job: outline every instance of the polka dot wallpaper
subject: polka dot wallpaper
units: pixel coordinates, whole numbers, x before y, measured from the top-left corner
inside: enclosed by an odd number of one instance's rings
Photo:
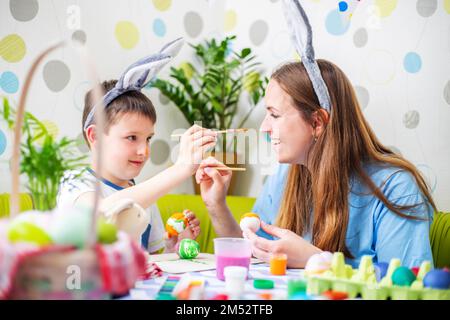
[[[366,117],[381,141],[417,165],[429,181],[439,207],[450,211],[450,0],[302,0],[314,32],[314,44],[317,57],[331,60],[342,68],[354,85],[356,94]],[[179,36],[194,44],[207,38],[238,35],[232,49],[238,50],[250,45],[262,63],[267,75],[282,62],[299,58],[290,42],[279,0],[65,0],[5,0],[0,2],[0,93],[17,103],[24,79],[31,62],[41,50],[60,39],[73,39],[85,44],[91,53],[103,80],[116,78],[130,63],[145,55],[156,51],[167,42]],[[55,136],[68,136],[83,140],[81,133],[81,118],[85,92],[91,87],[76,55],[67,48],[52,54],[40,67],[31,89],[27,108],[42,120]],[[144,179],[170,165],[172,149],[177,143],[168,139],[173,130],[189,126],[181,114],[166,98],[153,89],[148,89],[144,92],[153,100],[158,112],[156,135],[152,143],[151,159],[138,180]],[[9,163],[12,137],[4,122],[0,122],[0,192],[10,191]],[[239,192],[243,195],[257,196],[264,178],[261,165],[253,165],[250,174],[240,176]],[[184,68],[188,74],[192,71],[186,61],[192,62],[194,57],[190,46],[185,46],[172,64]],[[257,128],[264,115],[264,108],[261,104],[250,118],[246,126]],[[174,192],[193,192],[192,183],[188,181]],[[238,114],[244,114],[249,106],[243,100]],[[169,67],[160,72],[161,78],[168,78]],[[83,143],[79,148],[84,154],[90,151]],[[251,145],[250,152],[256,152]]]

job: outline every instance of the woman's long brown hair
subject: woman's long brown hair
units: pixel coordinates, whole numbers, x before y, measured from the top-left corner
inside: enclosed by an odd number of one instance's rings
[[[329,119],[322,119],[327,123],[324,130],[310,149],[307,160],[308,166],[300,165],[291,165],[287,180],[283,199],[276,224],[301,235],[312,225],[312,243],[323,250],[343,252],[347,257],[352,257],[345,243],[349,214],[348,198],[350,190],[350,182],[352,175],[356,175],[387,208],[402,217],[410,219],[423,219],[406,213],[422,203],[405,206],[399,206],[389,201],[380,189],[363,169],[362,164],[368,161],[383,163],[411,173],[424,196],[436,211],[436,207],[429,189],[423,177],[411,163],[381,144],[364,118],[352,85],[344,73],[334,64],[325,60],[317,60],[318,64],[329,91],[332,106]],[[271,78],[276,81],[291,98],[304,119],[313,125],[314,115],[321,116],[319,103],[305,68],[301,62],[294,62],[283,65],[272,74]],[[310,224],[311,212],[313,212],[314,221]]]

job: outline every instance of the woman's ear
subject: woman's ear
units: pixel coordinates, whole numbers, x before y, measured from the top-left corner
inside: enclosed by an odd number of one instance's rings
[[[86,130],[86,135],[88,142],[91,147],[95,144],[96,138],[96,127],[94,124],[89,126],[88,127]]]
[[[329,113],[324,109],[320,109],[314,113],[313,116],[313,121],[312,125],[315,130],[315,135],[317,136],[321,135],[329,121]]]

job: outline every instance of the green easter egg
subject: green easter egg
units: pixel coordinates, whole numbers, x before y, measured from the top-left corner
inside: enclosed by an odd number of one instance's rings
[[[115,224],[109,223],[103,218],[99,218],[97,225],[97,239],[99,243],[105,244],[109,244],[113,243],[117,241],[117,228]]]
[[[55,217],[51,232],[54,243],[62,245],[70,245],[75,246],[81,249],[86,246],[92,231],[91,228],[91,212],[88,210],[82,210],[78,208],[68,208],[59,212]]]
[[[403,286],[411,286],[411,284],[415,281],[416,277],[412,271],[409,268],[405,267],[399,267],[397,268],[396,268],[392,275],[391,279],[394,285]]]
[[[48,234],[40,228],[31,223],[24,221],[20,222],[12,223],[8,231],[8,238],[11,243],[24,242],[33,243],[41,246],[48,245],[52,244],[52,240]]]
[[[179,244],[178,250],[177,251],[180,258],[185,259],[192,259],[196,257],[197,257],[200,252],[200,247],[198,243],[194,240],[190,239],[183,239]]]

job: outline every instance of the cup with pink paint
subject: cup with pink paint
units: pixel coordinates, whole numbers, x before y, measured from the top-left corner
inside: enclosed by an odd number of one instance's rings
[[[238,238],[215,238],[214,241],[214,250],[216,261],[216,270],[217,278],[223,281],[225,280],[224,275],[224,268],[228,266],[241,266],[245,267],[249,269],[251,257],[251,243],[248,239]]]

